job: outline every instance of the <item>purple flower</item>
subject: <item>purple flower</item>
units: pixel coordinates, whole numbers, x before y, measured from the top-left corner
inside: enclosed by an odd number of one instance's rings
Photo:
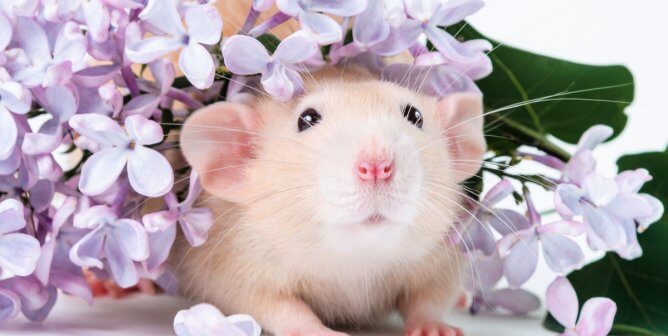
[[[486,255],[492,255],[496,252],[497,248],[496,242],[492,233],[490,226],[492,227],[503,236],[514,234],[520,230],[524,230],[530,226],[529,222],[525,216],[513,210],[507,209],[494,209],[495,205],[512,194],[514,189],[510,181],[506,179],[503,179],[489,190],[479,204],[474,205],[473,210],[465,214],[464,230],[462,233],[464,248],[468,250],[480,250]]]
[[[474,315],[485,310],[500,308],[504,309],[514,314],[523,315],[540,308],[540,299],[535,295],[523,289],[515,288],[494,289],[503,276],[503,264],[497,253],[491,256],[486,256],[479,252],[469,253],[470,262],[474,271],[470,280],[469,287],[473,294],[470,309]]]
[[[215,72],[215,66],[211,55],[203,45],[215,45],[221,38],[223,24],[222,20],[214,7],[209,4],[188,6],[185,10],[184,16],[186,27],[184,28],[174,1],[149,0],[147,5],[140,15],[142,19],[166,35],[154,36],[128,45],[126,49],[127,57],[132,61],[138,63],[149,63],[166,54],[177,50],[182,49],[179,59],[179,66],[190,82],[199,89],[205,89],[212,85]]]
[[[77,100],[73,92],[65,86],[61,85],[49,86],[45,91],[41,88],[32,88],[37,100],[40,101],[45,110],[51,114],[52,118],[41,126],[38,132],[30,133],[26,133],[21,149],[27,154],[33,155],[50,153],[60,145],[63,137],[63,124],[67,122],[76,112],[78,108]]]
[[[547,307],[552,316],[562,325],[566,328],[562,335],[567,336],[604,336],[608,335],[612,327],[617,308],[615,303],[611,300],[607,298],[595,297],[586,301],[583,306],[578,318],[579,303],[576,292],[568,280],[564,277],[557,277],[553,283],[548,287],[546,297]]]
[[[606,125],[595,125],[588,129],[581,137],[576,147],[576,151],[571,159],[566,165],[563,170],[563,180],[576,185],[581,185],[583,178],[594,172],[596,167],[596,162],[592,152],[596,147],[610,137],[613,133],[613,129]]]
[[[141,224],[135,220],[129,219],[120,219],[108,206],[98,205],[78,214],[74,221],[75,226],[92,230],[72,246],[69,255],[73,263],[82,267],[88,267],[105,268],[104,259],[114,280],[119,286],[126,288],[134,285],[140,280],[135,262],[143,262],[149,257],[148,238],[146,232]]]
[[[343,36],[340,25],[333,19],[322,13],[345,17],[353,16],[363,12],[367,5],[366,0],[341,0],[337,1],[319,0],[275,0],[280,11],[298,19],[303,29],[313,35],[318,43],[322,45],[328,45],[342,40]]]
[[[178,203],[176,196],[172,191],[165,196],[165,202],[168,208],[168,210],[147,214],[142,217],[142,221],[146,229],[149,233],[149,237],[151,252],[151,256],[147,261],[147,266],[150,271],[160,266],[167,258],[175,238],[176,234],[176,223],[178,222],[185,237],[190,244],[195,247],[201,245],[206,241],[208,231],[214,223],[213,215],[210,209],[206,208],[193,208],[194,203],[201,192],[201,188],[197,174],[193,171],[190,178],[190,185],[188,195],[183,202]]]
[[[543,255],[547,265],[555,272],[565,274],[584,265],[584,256],[578,244],[566,236],[577,236],[584,231],[582,224],[574,221],[558,221],[542,225],[540,216],[535,208],[528,192],[525,192],[525,199],[529,221],[531,226],[524,230],[508,234],[498,242],[499,250],[504,257],[504,273],[511,287],[518,287],[527,281],[534,273],[538,264],[539,242],[542,246]]]
[[[217,336],[221,335],[230,336],[258,336],[262,333],[259,325],[251,316],[245,315],[233,315],[226,317],[215,307],[209,304],[202,303],[194,306],[189,309],[179,311],[176,315],[174,321],[174,327],[175,333],[179,336]]]
[[[169,91],[173,82],[175,77],[175,73],[173,65],[168,61],[164,59],[159,59],[150,63],[149,66],[151,73],[155,79],[155,84],[147,81],[142,81],[143,91],[147,93],[134,97],[123,107],[123,115],[127,116],[139,114],[147,118],[151,117],[164,97]]]
[[[140,115],[131,116],[125,119],[125,130],[113,120],[103,115],[85,114],[72,117],[69,125],[83,136],[98,144],[100,150],[87,160],[83,166],[79,186],[80,190],[87,195],[98,195],[109,189],[119,177],[127,164],[127,171],[130,184],[135,191],[147,197],[157,197],[166,194],[172,187],[174,178],[172,169],[166,158],[156,151],[145,146],[159,143],[163,138],[163,131],[159,124]]]
[[[32,99],[30,92],[18,83],[10,80],[9,75],[0,68],[0,160],[6,160],[15,152],[15,148],[19,135],[19,129],[13,113],[23,115],[29,112]]]
[[[24,18],[17,18],[12,43],[21,50],[14,50],[6,66],[15,80],[30,88],[38,86],[48,87],[56,85],[64,85],[69,83],[73,72],[82,60],[86,52],[84,37],[78,25],[73,22],[67,22],[61,25],[49,26],[48,32],[35,21]]]
[[[16,277],[4,281],[0,281],[0,290],[11,291],[20,300],[12,302],[12,310],[19,308],[25,317],[32,321],[39,322],[43,321],[47,316],[55,304],[57,297],[57,289],[53,286],[43,286],[36,277],[31,275],[27,277]],[[0,307],[0,311],[4,310]]]
[[[261,73],[261,81],[264,88],[269,94],[282,101],[287,101],[296,93],[300,92],[303,88],[303,82],[299,74],[295,69],[300,63],[305,61],[319,51],[317,44],[311,35],[304,31],[298,31],[281,42],[271,56],[263,45],[257,40],[248,36],[236,35],[225,41],[222,49],[225,65],[230,71],[238,75],[249,75]]]
[[[21,310],[20,299],[13,291],[6,289],[0,287],[0,322],[13,318],[18,315]]]
[[[0,202],[0,279],[7,279],[16,276],[28,276],[35,270],[37,261],[40,254],[40,244],[34,237],[17,231],[22,230],[26,225],[23,205],[16,200],[10,198]]]

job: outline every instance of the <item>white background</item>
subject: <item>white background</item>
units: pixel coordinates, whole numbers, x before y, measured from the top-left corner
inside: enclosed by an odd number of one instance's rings
[[[514,46],[548,55],[594,64],[623,64],[628,66],[635,76],[637,89],[635,103],[626,111],[630,117],[628,126],[622,135],[611,143],[601,146],[596,154],[602,170],[610,174],[616,171],[614,163],[619,156],[629,153],[664,149],[668,143],[668,112],[664,101],[668,96],[668,34],[668,2],[661,0],[630,1],[626,0],[487,0],[487,6],[470,20],[474,26],[490,37]],[[100,299],[91,308],[73,298],[59,301],[50,318],[42,325],[33,324],[21,319],[7,323],[0,331],[3,335],[172,335],[171,321],[176,311],[188,306],[187,302],[167,297],[149,298],[136,297],[116,302]],[[540,328],[540,313],[532,317],[514,319],[492,316],[471,318],[463,315],[450,316],[447,321],[463,327],[467,335],[536,335],[549,334]],[[541,297],[554,275],[541,265],[535,278],[527,285]],[[379,331],[373,335],[399,335],[399,331]],[[541,196],[538,202],[550,202],[549,198]]]

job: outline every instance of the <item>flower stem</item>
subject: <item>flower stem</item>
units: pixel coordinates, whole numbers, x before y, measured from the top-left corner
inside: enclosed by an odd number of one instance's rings
[[[204,105],[200,102],[195,99],[186,92],[182,90],[174,88],[170,88],[166,95],[171,98],[181,102],[191,109],[198,109],[203,107]]]
[[[571,156],[570,154],[556,144],[548,140],[546,136],[509,118],[492,114],[486,116],[493,122],[497,122],[501,123],[503,128],[511,133],[520,139],[531,141],[527,145],[532,145],[548,154],[552,155],[566,162],[570,160]]]
[[[250,30],[249,35],[253,37],[257,37],[262,35],[291,18],[292,17],[282,12],[278,12],[272,16],[267,20],[261,24]]]
[[[126,66],[121,69],[121,73],[126,85],[130,92],[133,97],[140,95],[140,93],[138,85],[135,77],[130,66]]]
[[[649,336],[658,336],[658,334],[648,330],[642,328],[629,325],[620,324],[616,324],[612,326],[611,334],[620,335],[626,335]]]

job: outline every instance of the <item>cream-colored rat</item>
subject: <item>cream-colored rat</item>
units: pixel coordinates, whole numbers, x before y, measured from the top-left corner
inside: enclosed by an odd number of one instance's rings
[[[481,96],[473,94],[455,94],[439,100],[378,79],[363,70],[348,67],[320,70],[306,84],[305,93],[285,104],[260,95],[246,104],[222,102],[198,110],[185,123],[181,137],[182,153],[200,176],[205,193],[199,198],[216,213],[217,219],[204,246],[192,248],[181,239],[171,254],[182,292],[189,297],[217,305],[226,314],[246,313],[253,316],[265,330],[278,335],[303,336],[345,335],[327,328],[336,326],[355,327],[371,325],[393,310],[399,310],[406,323],[406,335],[460,335],[461,331],[441,322],[443,316],[459,295],[461,276],[466,272],[446,236],[453,227],[453,220],[460,209],[458,183],[474,174],[478,170],[485,148],[483,133]]]

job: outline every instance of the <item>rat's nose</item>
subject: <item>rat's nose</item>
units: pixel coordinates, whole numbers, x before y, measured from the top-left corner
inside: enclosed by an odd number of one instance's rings
[[[361,180],[367,182],[371,182],[388,180],[391,176],[393,172],[393,161],[382,158],[377,158],[375,159],[362,159],[358,161],[356,169],[356,173]]]

